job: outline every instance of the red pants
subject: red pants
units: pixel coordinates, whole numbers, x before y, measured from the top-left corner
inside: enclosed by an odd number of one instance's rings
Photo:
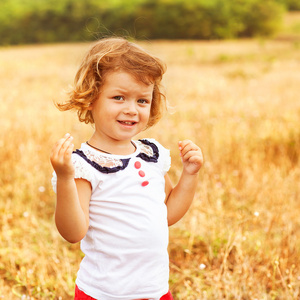
[[[76,284],[75,291],[75,296],[74,300],[98,300],[87,295],[77,287],[77,285]],[[170,292],[169,290],[169,292],[160,298],[160,300],[173,300],[173,298]],[[140,299],[143,300],[148,300],[146,299]]]

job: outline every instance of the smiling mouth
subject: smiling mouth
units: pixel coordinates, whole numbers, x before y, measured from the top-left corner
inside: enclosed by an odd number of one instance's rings
[[[138,122],[124,121],[117,121],[120,123],[124,125],[131,126],[136,124]]]

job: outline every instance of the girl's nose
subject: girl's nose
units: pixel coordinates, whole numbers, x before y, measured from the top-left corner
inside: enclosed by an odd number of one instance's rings
[[[136,115],[137,113],[137,109],[135,101],[128,101],[126,104],[126,106],[124,110],[124,113],[127,114],[132,115]]]

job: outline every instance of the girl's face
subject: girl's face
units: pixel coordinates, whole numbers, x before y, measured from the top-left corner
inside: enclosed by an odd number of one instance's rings
[[[147,125],[149,120],[154,84],[148,85],[140,81],[136,80],[133,76],[126,72],[122,71],[114,71],[106,73],[99,97],[93,104],[91,108],[95,125],[95,132],[94,137],[101,141],[102,146],[104,144],[113,146],[116,143],[121,143],[125,144],[131,141],[132,138],[143,130]]]

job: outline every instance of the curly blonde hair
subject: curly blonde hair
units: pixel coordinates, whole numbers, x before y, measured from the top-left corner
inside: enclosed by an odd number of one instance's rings
[[[109,71],[116,71],[121,70],[127,72],[133,76],[138,80],[146,84],[154,84],[153,95],[149,119],[147,127],[153,126],[161,117],[163,112],[166,107],[166,101],[165,96],[161,91],[161,83],[162,77],[166,70],[165,64],[158,58],[148,53],[138,45],[123,38],[105,38],[98,41],[88,52],[85,56],[75,77],[74,86],[69,93],[69,99],[64,103],[56,105],[62,111],[74,109],[77,110],[77,114],[80,121],[93,124],[94,121],[90,107],[98,97],[105,78],[105,74]]]

